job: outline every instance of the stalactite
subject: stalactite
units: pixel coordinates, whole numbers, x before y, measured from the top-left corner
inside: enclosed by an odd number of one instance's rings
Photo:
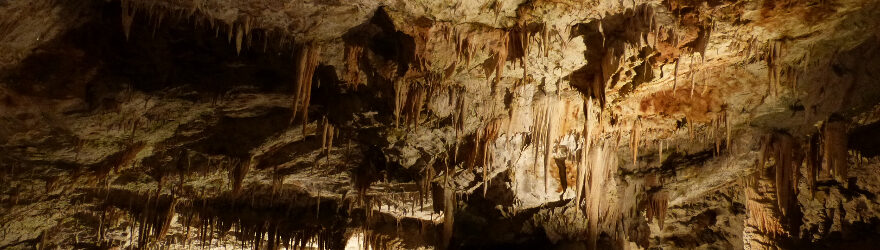
[[[126,40],[129,40],[131,28],[132,23],[137,10],[137,7],[129,0],[121,0],[121,21],[124,33]]]
[[[346,44],[345,49],[345,80],[348,84],[351,89],[357,89],[357,87],[360,83],[360,79],[359,62],[363,54],[363,47],[359,45],[350,44]]]
[[[244,179],[250,170],[251,164],[252,159],[247,161],[243,161],[239,159],[234,159],[230,161],[231,168],[229,172],[231,180],[232,178],[233,186],[232,195],[238,195],[242,189]]]
[[[689,71],[690,80],[691,84],[690,89],[690,97],[693,98],[694,92],[696,88],[695,86],[695,82],[694,77],[696,73],[697,70],[694,69],[694,61],[696,56],[692,55],[690,58],[690,63],[688,67]]]
[[[319,58],[320,50],[315,43],[309,43],[311,44],[302,45],[298,54],[297,55],[296,70],[295,87],[296,90],[293,105],[293,113],[291,117],[291,122],[292,124],[298,112],[301,112],[303,133],[305,134],[307,122],[308,122],[308,111],[311,94],[312,83],[312,79],[319,62]]]
[[[408,96],[409,88],[409,84],[408,84],[402,80],[396,80],[394,85],[395,95],[394,118],[395,116],[395,128],[398,128],[400,124],[400,118],[406,102]]]
[[[631,134],[630,148],[631,148],[633,164],[634,167],[638,168],[638,152],[639,146],[641,139],[641,125],[640,118],[637,117],[633,122]]]
[[[453,160],[456,162],[461,138],[464,132],[464,108],[465,110],[464,99],[463,90],[456,88],[454,89],[450,89],[450,99],[453,103],[454,108],[452,117],[453,123],[453,129],[455,132],[455,138],[453,156]]]
[[[329,163],[330,154],[332,150],[334,137],[336,132],[335,128],[329,121],[326,116],[322,120],[323,133],[322,134],[322,145],[321,149],[325,156],[325,160]]]
[[[227,42],[232,43],[235,31],[234,28],[235,27],[234,22],[232,23],[227,23],[228,30],[227,31]]]
[[[519,25],[520,32],[517,34],[521,34],[519,39],[520,43],[519,45],[523,54],[520,59],[521,65],[523,69],[523,79],[526,79],[528,75],[528,64],[527,66],[529,55],[529,43],[531,38],[526,26],[524,24]]]
[[[680,58],[675,60],[674,73],[673,81],[672,94],[674,97],[677,84],[677,80],[679,64]]]
[[[724,117],[726,133],[726,142],[725,147],[730,151],[732,147],[731,142],[731,131],[730,118],[727,110],[725,110],[724,113]]]
[[[806,154],[805,158],[806,174],[806,183],[812,196],[815,192],[815,187],[821,170],[822,162],[822,151],[820,141],[820,136],[817,134],[812,134],[807,137]]]
[[[659,140],[658,151],[658,167],[662,167],[663,157],[663,140],[661,139]]]
[[[237,27],[235,37],[235,41],[236,51],[237,55],[240,55],[244,33],[244,30],[241,24],[240,23]]]

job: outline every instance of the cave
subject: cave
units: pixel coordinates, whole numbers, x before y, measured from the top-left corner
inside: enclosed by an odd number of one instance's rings
[[[677,249],[875,249],[880,242],[880,85],[880,2],[869,0],[712,1],[436,0],[391,1],[288,0],[0,0],[0,249]]]

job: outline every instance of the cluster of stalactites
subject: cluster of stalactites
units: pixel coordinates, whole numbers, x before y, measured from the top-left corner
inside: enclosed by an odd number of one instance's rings
[[[488,125],[482,129],[477,131],[474,140],[474,151],[471,155],[471,158],[468,165],[472,167],[478,163],[478,157],[481,158],[479,162],[482,164],[483,189],[483,193],[485,197],[488,187],[488,173],[493,163],[495,147],[494,145],[499,133],[499,131],[503,123],[501,119],[495,119],[488,123]]]
[[[588,249],[595,249],[600,232],[607,231],[618,233],[622,231],[620,227],[620,219],[624,214],[620,205],[609,201],[608,193],[614,188],[609,182],[612,178],[612,174],[617,171],[618,165],[616,151],[618,139],[596,139],[593,134],[598,132],[599,125],[593,106],[593,100],[589,97],[585,97],[584,113],[585,119],[576,171],[575,202],[576,206],[584,211],[588,221],[587,230]]]
[[[608,194],[610,190],[609,181],[612,177],[612,173],[616,172],[617,168],[617,159],[615,153],[614,142],[606,141],[601,144],[597,144],[588,156],[587,165],[580,164],[587,169],[585,169],[586,176],[580,177],[585,179],[584,186],[578,188],[582,189],[581,193],[586,201],[585,206],[588,221],[587,238],[590,245],[590,249],[594,249],[600,233],[604,229],[610,229],[616,231],[618,220],[621,216],[621,211],[616,211],[614,204],[609,203],[608,198]]]
[[[194,3],[193,8],[188,10],[184,9],[173,10],[167,8],[163,8],[154,3],[146,3],[136,4],[131,0],[121,0],[120,4],[121,8],[121,24],[126,40],[130,39],[131,33],[131,29],[136,13],[142,8],[146,13],[146,18],[152,28],[153,37],[165,18],[166,12],[170,12],[170,16],[174,17],[175,13],[182,18],[187,16],[191,18],[202,3]],[[249,43],[252,39],[251,32],[253,28],[251,17],[246,16],[235,22],[227,23],[227,40],[231,43],[234,38],[236,53],[240,54],[242,47]],[[215,25],[216,21],[212,18],[208,17],[208,21],[217,36],[219,36],[221,26]],[[263,42],[268,43],[268,38],[265,38]],[[264,43],[264,50],[269,45]],[[196,19],[197,24],[200,20]]]
[[[728,112],[725,110],[717,115],[713,120],[712,118],[710,133],[709,131],[709,136],[714,139],[714,152],[713,152],[716,156],[721,154],[722,148],[722,142],[724,142],[725,147],[729,150],[731,146],[731,128],[730,121],[728,116]]]
[[[364,246],[364,250],[373,250],[396,249],[402,249],[400,239],[383,234],[373,232],[372,230],[368,230],[364,229],[362,246]]]
[[[293,112],[291,118],[291,123],[293,123],[297,113],[301,113],[301,118],[304,134],[306,130],[306,125],[308,122],[308,112],[311,95],[312,81],[315,71],[319,63],[320,48],[314,43],[302,45],[297,54],[296,62],[295,89],[296,91],[294,96],[293,105]]]
[[[464,61],[466,69],[470,67],[470,63],[478,48],[476,45],[476,41],[474,41],[474,37],[469,33],[465,34],[456,30],[452,31],[449,32],[454,33],[453,38],[455,42],[456,53],[456,57],[458,61]]]
[[[495,73],[494,84],[498,84],[502,78],[505,66],[507,60],[510,42],[510,38],[509,33],[505,31],[500,33],[497,45],[492,47],[494,51],[496,63],[495,64]]]
[[[847,184],[848,158],[847,146],[848,142],[847,131],[847,124],[842,121],[826,121],[824,125],[820,128],[820,133],[811,135],[807,138],[805,162],[806,170],[806,182],[811,194],[815,191],[816,184],[819,178],[830,177],[845,185]]]
[[[96,181],[106,180],[110,173],[114,171],[118,170],[123,167],[131,165],[135,160],[137,156],[147,145],[143,142],[137,142],[129,146],[124,150],[110,156],[102,163],[95,168]]]
[[[848,164],[848,156],[847,147],[848,141],[847,134],[847,124],[841,121],[829,121],[824,124],[822,132],[822,169],[827,172],[839,182],[846,183]]]
[[[168,233],[173,219],[176,214],[175,212],[177,205],[181,202],[176,198],[171,198],[169,202],[163,202],[161,198],[161,194],[158,189],[153,196],[151,191],[145,195],[147,198],[142,207],[134,207],[134,201],[129,201],[129,210],[139,212],[130,214],[133,217],[129,219],[134,222],[129,228],[129,235],[131,242],[135,242],[133,238],[137,234],[137,243],[139,248],[149,248],[162,241]],[[99,229],[99,238],[103,238],[103,230]],[[99,225],[103,229],[103,222]],[[137,232],[133,232],[136,228]]]
[[[768,89],[771,94],[778,95],[778,88],[780,81],[780,60],[782,56],[782,41],[774,41],[770,40],[772,41],[767,41],[767,50],[764,59],[767,65],[768,70]]]
[[[395,103],[394,107],[395,127],[396,128],[400,127],[402,117],[404,126],[412,124],[417,126],[421,120],[422,111],[424,108],[429,94],[433,93],[435,89],[431,85],[414,81],[400,80],[395,81]]]
[[[760,170],[746,178],[745,185],[746,210],[748,211],[748,216],[746,219],[746,224],[754,226],[757,230],[766,234],[772,237],[782,236],[787,234],[779,218],[771,205],[769,207],[762,201],[766,200],[766,194],[758,193],[758,190],[763,190],[761,186],[761,176],[764,171]]]
[[[759,164],[759,169],[763,169],[771,158],[774,160],[775,176],[775,185],[778,208],[784,217],[791,208],[791,202],[796,201],[798,176],[798,168],[801,164],[801,157],[796,150],[800,149],[799,145],[791,135],[786,134],[779,132],[769,134],[764,137],[761,149],[761,158]]]
[[[651,222],[653,218],[656,218],[658,223],[659,229],[662,230],[664,225],[665,216],[669,200],[668,192],[662,191],[656,191],[658,192],[653,192],[648,195],[646,211],[646,217],[649,223]]]
[[[544,99],[543,105],[534,105],[534,123],[532,127],[532,137],[534,148],[534,166],[538,166],[539,155],[538,157],[539,147],[543,146],[544,150],[543,161],[543,180],[545,193],[549,192],[549,186],[548,182],[549,174],[549,166],[551,142],[553,133],[554,122],[555,120],[553,116],[556,113],[551,110],[552,104],[556,102],[554,97],[549,96]]]
[[[230,164],[227,167],[229,168],[228,172],[230,180],[232,178],[232,194],[237,195],[242,191],[243,185],[244,180],[248,173],[251,167],[251,161],[254,159],[247,160],[243,160],[236,158],[232,158],[226,163]]]
[[[359,67],[360,60],[363,55],[363,47],[359,45],[354,45],[346,44],[345,49],[345,66],[345,75],[344,79],[348,84],[349,88],[356,90],[358,86],[361,82],[361,77]]]
[[[433,167],[425,167],[422,171],[422,173],[418,182],[419,187],[418,188],[419,192],[418,193],[418,201],[420,209],[424,209],[425,200],[433,201],[433,191],[432,184],[436,173]]]

